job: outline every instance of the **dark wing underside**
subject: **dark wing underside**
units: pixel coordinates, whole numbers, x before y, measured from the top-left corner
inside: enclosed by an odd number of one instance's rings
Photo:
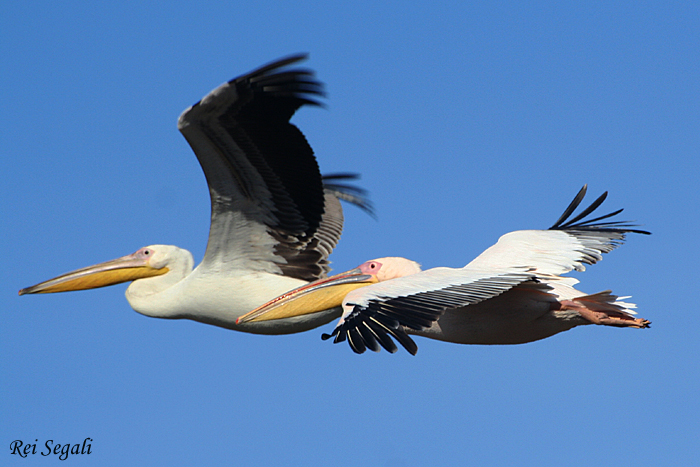
[[[370,296],[360,304],[354,304],[351,311],[346,314],[331,334],[322,334],[324,340],[335,336],[334,343],[348,341],[353,351],[362,354],[367,349],[377,352],[382,348],[393,354],[398,349],[390,337],[394,337],[410,354],[415,355],[417,351],[417,345],[407,334],[406,329],[420,331],[429,328],[446,310],[465,307],[497,296],[516,286],[536,279],[529,273],[512,273],[490,277],[486,274],[476,274],[478,278],[461,283],[453,284],[465,279],[459,276],[473,272],[456,269],[438,268],[363,288]],[[429,290],[420,286],[421,291],[407,292],[412,289],[420,290],[415,286],[429,276],[435,276],[435,288]],[[382,295],[382,288],[393,289],[400,295],[388,297]],[[453,285],[442,286],[446,283],[452,283]]]
[[[302,105],[319,105],[315,98],[323,95],[323,87],[311,70],[287,67],[303,59],[307,55],[295,55],[276,61],[221,85],[183,113],[177,124],[194,151],[204,171],[210,191],[212,210],[210,234],[205,256],[201,267],[238,269],[262,271],[308,280],[320,278],[327,272],[327,256],[339,240],[343,218],[334,189],[325,188],[314,153],[300,130],[288,121]]]

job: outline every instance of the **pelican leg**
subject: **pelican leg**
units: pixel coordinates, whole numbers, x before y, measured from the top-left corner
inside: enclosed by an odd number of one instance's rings
[[[559,310],[571,310],[575,311],[583,318],[593,324],[621,327],[645,328],[649,328],[651,323],[648,319],[635,318],[625,313],[609,310],[603,311],[593,310],[587,307],[583,304],[574,300],[563,300],[559,302]]]

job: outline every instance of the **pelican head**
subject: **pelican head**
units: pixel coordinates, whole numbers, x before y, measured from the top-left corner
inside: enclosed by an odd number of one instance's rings
[[[341,306],[346,295],[353,290],[375,283],[409,275],[420,271],[420,266],[415,262],[401,257],[388,257],[368,261],[354,269],[326,278],[315,281],[290,291],[270,301],[237,319],[237,324],[294,317],[326,310]]]
[[[193,260],[190,253],[177,247],[165,245],[152,245],[140,249],[132,254],[102,263],[73,271],[19,291],[19,295],[43,293],[50,293],[90,289],[112,285],[129,281],[163,276],[158,282],[161,288],[169,285],[175,280],[182,279],[173,277],[180,274],[167,274],[173,270],[178,271],[184,269],[192,269]]]

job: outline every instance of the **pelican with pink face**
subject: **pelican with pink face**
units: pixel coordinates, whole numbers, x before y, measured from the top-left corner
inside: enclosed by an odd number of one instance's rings
[[[382,282],[412,274],[420,271],[420,266],[415,262],[402,258],[382,258],[368,261],[354,269],[326,278],[315,281],[290,291],[262,305],[256,309],[238,318],[237,324],[267,321],[311,314],[340,306],[344,298],[351,297],[354,290],[375,283]]]
[[[151,245],[121,258],[71,272],[19,291],[20,295],[83,290],[131,281],[125,296],[134,310],[150,317],[193,320],[230,329],[260,334],[281,334],[305,331],[329,322],[341,314],[339,307],[288,319],[245,324],[236,323],[239,317],[276,296],[314,280],[326,277],[330,270],[328,257],[339,241],[343,223],[341,199],[371,210],[361,190],[341,183],[353,175],[322,176],[312,149],[303,135],[289,120],[300,107],[320,105],[315,99],[323,94],[323,87],[310,70],[288,66],[305,59],[305,55],[295,55],[274,62],[223,84],[181,114],[177,126],[192,148],[205,174],[211,197],[211,223],[207,248],[202,262],[195,268],[193,256],[186,250],[171,245]]]
[[[316,281],[286,293],[238,319],[242,323],[291,318],[331,307],[342,306],[343,313],[332,333],[323,335],[324,340],[335,336],[334,342],[348,341],[354,352],[362,353],[367,349],[395,352],[397,348],[392,338],[414,355],[418,348],[409,335],[417,335],[444,341],[465,344],[518,344],[539,340],[581,325],[594,324],[620,327],[649,328],[650,321],[635,317],[634,306],[607,291],[588,295],[575,289],[576,279],[561,275],[572,270],[583,271],[586,264],[593,264],[622,243],[628,233],[649,234],[624,221],[598,222],[617,215],[621,210],[592,219],[585,219],[607,198],[605,193],[574,218],[568,220],[585,196],[585,185],[557,222],[547,230],[523,230],[509,233],[463,268],[437,268],[421,271],[417,263],[403,258],[383,258],[366,262],[358,268],[336,276]]]

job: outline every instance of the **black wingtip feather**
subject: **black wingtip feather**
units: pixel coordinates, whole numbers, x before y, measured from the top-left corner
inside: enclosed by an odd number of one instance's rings
[[[599,221],[613,217],[621,213],[624,209],[619,209],[613,212],[591,219],[586,220],[585,218],[592,213],[604,202],[608,194],[607,190],[601,195],[579,214],[572,219],[566,220],[571,216],[581,203],[585,196],[587,189],[587,185],[584,185],[564,212],[560,217],[548,230],[585,231],[612,232],[623,234],[628,233],[633,233],[649,235],[649,231],[631,228],[638,226],[627,221],[599,222]]]
[[[353,351],[358,354],[362,354],[366,351],[366,347],[361,335],[357,328],[351,327],[346,330],[348,341]]]
[[[584,218],[592,212],[604,202],[608,195],[607,191],[600,196],[587,208],[574,218],[565,224],[560,227],[565,228],[572,225]]]
[[[585,196],[587,189],[587,184],[585,184],[577,194],[570,204],[563,213],[560,217],[553,225],[550,230],[558,229],[562,222],[564,222],[575,210],[581,202]]]
[[[325,190],[329,190],[339,199],[348,202],[360,208],[376,220],[377,216],[374,210],[374,206],[367,196],[367,190],[356,186],[342,183],[336,183],[335,180],[355,180],[359,178],[359,174],[347,173],[340,173],[336,174],[329,174],[321,176]]]
[[[415,356],[417,354],[418,348],[414,341],[401,329],[394,329],[391,333],[394,338],[407,350],[410,354]]]
[[[302,52],[283,57],[260,67],[256,69],[249,73],[249,75],[258,75],[265,74],[270,71],[276,69],[283,67],[290,64],[305,60],[307,59],[309,54],[305,52]]]
[[[395,353],[398,349],[391,338],[386,334],[385,329],[380,323],[376,322],[372,317],[364,321],[366,326],[371,329],[379,343],[385,350],[391,353]]]
[[[416,355],[418,348],[414,341],[409,337],[398,322],[392,318],[383,315],[366,317],[361,315],[357,315],[346,319],[343,323],[339,325],[329,334],[323,333],[321,339],[326,341],[335,335],[334,343],[341,343],[347,340],[354,353],[362,354],[368,349],[378,353],[382,348],[391,353],[396,353],[398,348],[389,336],[391,336],[412,355]]]

